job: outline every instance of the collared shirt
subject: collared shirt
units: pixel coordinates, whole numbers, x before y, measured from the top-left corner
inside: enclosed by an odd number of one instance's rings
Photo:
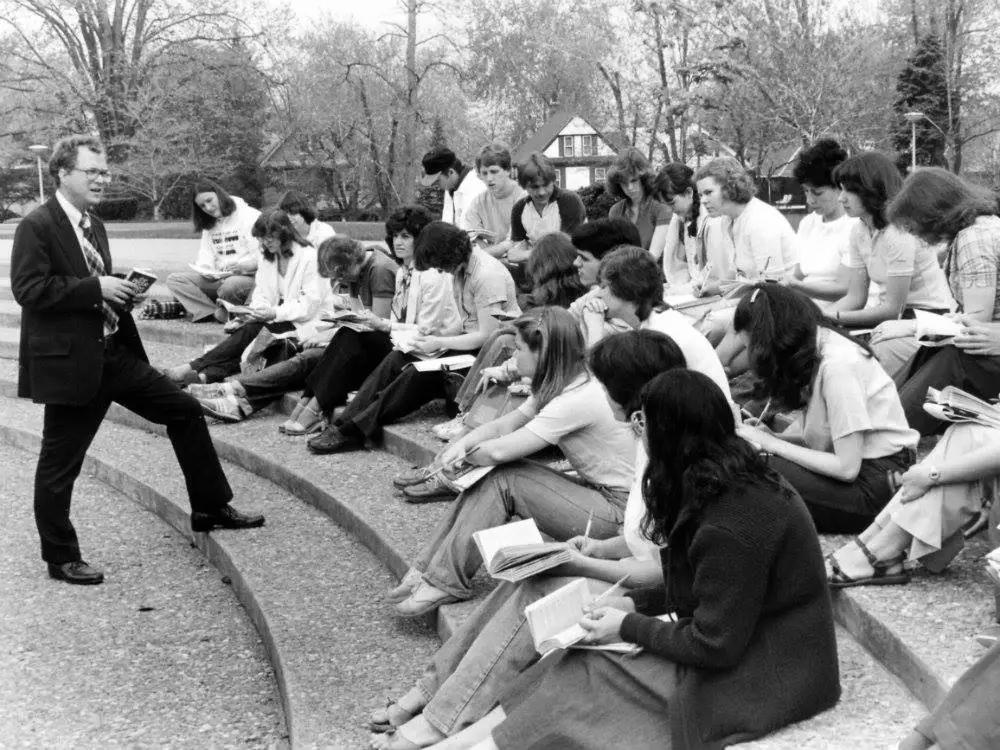
[[[86,255],[83,246],[84,239],[81,224],[83,213],[69,202],[59,190],[56,190],[56,197],[57,201],[69,220],[77,239],[81,254],[86,264]],[[95,248],[99,254],[101,249]]]
[[[479,331],[480,323],[478,316],[479,309],[486,308],[494,312],[502,312],[512,315],[520,315],[520,309],[516,300],[516,288],[509,271],[500,261],[478,248],[474,248],[464,270],[453,277],[453,288],[463,333]]]
[[[960,231],[949,245],[944,264],[944,269],[950,289],[960,308],[964,309],[964,290],[975,288],[992,288],[996,290],[992,321],[1000,320],[1000,216],[979,216],[972,225]]]
[[[649,251],[656,227],[669,225],[673,214],[671,207],[649,196],[639,202],[637,215],[634,224],[639,232],[642,248]],[[609,208],[608,219],[621,218],[631,221],[629,210],[630,206],[629,201],[622,199]]]
[[[511,215],[511,238],[516,244],[508,253],[508,259],[512,262],[520,262],[527,259],[535,243],[546,234],[561,231],[568,234],[586,221],[586,213],[582,201],[577,193],[554,186],[550,200],[540,213],[527,194],[515,203]]]
[[[486,186],[473,170],[467,168],[466,172],[454,191],[444,190],[442,220],[463,229],[469,229],[465,212],[475,197],[486,190]]]

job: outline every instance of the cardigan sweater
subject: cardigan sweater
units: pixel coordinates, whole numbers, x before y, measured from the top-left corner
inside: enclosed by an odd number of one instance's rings
[[[317,271],[317,256],[315,247],[296,244],[283,278],[278,275],[278,262],[261,259],[255,277],[255,286],[248,306],[255,308],[266,308],[275,310],[274,322],[288,322],[293,324],[301,336],[309,330],[304,327],[310,324],[320,307],[324,283]]]
[[[680,748],[718,748],[756,738],[791,723],[801,721],[836,704],[840,694],[838,659],[830,598],[817,534],[804,503],[784,482],[774,489],[754,483],[736,488],[706,506],[699,517],[681,515],[661,553],[665,586],[633,591],[637,612],[626,615],[621,628],[621,637],[677,664],[677,695],[670,712],[674,746]],[[665,623],[648,616],[673,611],[679,620]]]

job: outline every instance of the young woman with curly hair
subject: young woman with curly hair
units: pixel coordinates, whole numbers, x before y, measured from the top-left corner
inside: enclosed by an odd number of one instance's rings
[[[795,424],[782,433],[773,433],[764,426],[740,426],[740,434],[772,455],[772,465],[796,488],[809,509],[820,533],[855,533],[867,527],[893,495],[892,477],[913,464],[918,434],[907,425],[895,386],[868,347],[833,325],[807,296],[774,283],[762,283],[747,290],[736,309],[733,326],[746,347],[752,371],[762,380],[771,409],[802,410]]]
[[[619,199],[609,210],[608,219],[625,218],[637,227],[640,235],[640,245],[658,260],[662,257],[667,237],[667,229],[672,217],[672,209],[659,199],[655,191],[655,176],[646,158],[633,147],[621,153],[608,173],[606,184],[608,194]]]

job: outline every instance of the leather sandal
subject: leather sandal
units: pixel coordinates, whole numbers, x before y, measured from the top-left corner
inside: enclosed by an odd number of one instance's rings
[[[888,573],[889,568],[902,563],[903,555],[898,556],[890,560],[880,561],[858,536],[852,540],[868,560],[872,568],[872,576],[854,578],[845,573],[837,562],[833,553],[826,557],[832,571],[828,577],[828,583],[831,588],[843,588],[870,585],[899,585],[909,583],[910,575],[904,569],[897,573]]]
[[[284,424],[284,434],[290,436],[302,436],[309,435],[320,432],[324,429],[324,420],[323,415],[308,407],[304,407],[300,413],[300,420]],[[310,422],[305,422],[301,421],[301,415],[310,414],[316,418]]]

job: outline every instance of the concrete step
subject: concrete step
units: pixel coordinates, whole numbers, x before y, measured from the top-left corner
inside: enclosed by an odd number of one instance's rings
[[[85,470],[151,510],[195,544],[228,580],[259,631],[273,665],[282,698],[292,747],[361,747],[366,737],[362,722],[370,711],[382,704],[382,696],[399,692],[401,676],[417,675],[438,642],[422,623],[395,619],[378,595],[393,582],[376,558],[340,527],[286,490],[229,462],[226,466],[239,509],[266,513],[267,526],[253,531],[192,534],[189,528],[187,494],[168,442],[150,432],[109,421],[103,425],[89,453]],[[0,439],[23,450],[38,451],[42,409],[22,400],[0,400]],[[353,485],[354,502],[376,501],[370,482]],[[90,548],[87,557],[99,565],[101,550]],[[114,570],[108,570],[108,585],[114,585]]]

